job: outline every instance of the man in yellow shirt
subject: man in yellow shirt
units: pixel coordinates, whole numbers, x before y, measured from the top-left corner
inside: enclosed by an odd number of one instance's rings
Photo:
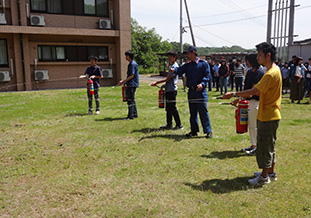
[[[276,58],[276,48],[270,43],[263,42],[256,46],[258,52],[257,57],[258,63],[266,67],[268,70],[259,82],[251,89],[245,91],[228,93],[223,96],[223,99],[229,99],[232,97],[248,97],[254,95],[260,95],[259,106],[257,117],[257,146],[256,157],[258,166],[263,172],[254,172],[255,178],[248,180],[249,184],[255,186],[261,186],[270,183],[270,180],[278,180],[274,171],[275,165],[275,148],[276,134],[281,116],[280,107],[281,103],[282,81],[281,73],[279,67],[274,62]]]

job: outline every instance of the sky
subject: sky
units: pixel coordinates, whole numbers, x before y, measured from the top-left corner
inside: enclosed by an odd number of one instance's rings
[[[268,0],[187,0],[187,3],[196,43],[197,47],[217,47],[237,45],[247,49],[255,48],[255,45],[266,40]],[[163,40],[174,41],[180,42],[180,35],[179,31],[180,23],[180,0],[131,0],[131,17],[138,21],[139,25],[149,29],[154,28]],[[306,22],[311,21],[311,0],[296,0],[295,4],[300,6],[296,7],[295,14],[294,35],[298,35],[293,40],[298,41],[311,38],[311,24]],[[185,9],[185,5],[183,3],[183,25],[187,32],[183,34],[183,42],[192,44],[191,36],[187,16]]]

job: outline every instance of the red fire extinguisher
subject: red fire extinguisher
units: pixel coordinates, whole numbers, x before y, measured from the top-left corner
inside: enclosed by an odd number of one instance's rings
[[[165,95],[164,90],[162,87],[159,91],[159,108],[164,108],[164,101]]]
[[[126,87],[124,84],[122,87],[122,98],[123,102],[126,102],[127,100],[126,91]]]
[[[89,78],[88,81],[88,85],[89,95],[94,95],[94,87],[93,80]]]
[[[239,103],[238,107],[235,112],[236,124],[236,132],[240,134],[247,132],[248,126],[248,118],[249,102],[246,100],[240,100]]]

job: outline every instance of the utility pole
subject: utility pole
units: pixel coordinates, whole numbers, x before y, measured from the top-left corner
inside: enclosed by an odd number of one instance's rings
[[[288,45],[292,45],[293,44],[294,30],[294,20],[295,4],[295,0],[291,0],[290,3],[290,10],[289,25],[289,34]]]
[[[183,40],[182,36],[183,32],[182,17],[182,0],[180,0],[180,53],[183,53]]]
[[[272,8],[273,0],[269,0],[268,9],[268,13],[267,28],[267,37],[266,41],[270,43],[271,43],[271,38],[272,22]]]
[[[185,6],[187,14],[189,24],[192,40],[193,44],[196,48],[196,45],[193,32],[191,22],[189,13],[186,0],[184,0],[185,4]]]

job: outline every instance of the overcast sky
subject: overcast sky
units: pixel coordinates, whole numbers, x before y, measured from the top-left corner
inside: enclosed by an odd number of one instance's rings
[[[266,40],[268,0],[188,0],[187,2],[196,42],[197,46],[204,47],[216,47],[238,45],[248,49],[254,48],[256,44]],[[156,32],[164,39],[171,41],[180,41],[179,31],[180,21],[180,0],[158,0],[154,1],[148,0],[131,0],[131,14],[132,18],[136,19],[140,25],[148,29],[155,28]],[[295,12],[295,25],[294,34],[299,36],[294,38],[294,41],[304,40],[311,37],[311,0],[296,0],[296,5],[300,5]],[[183,33],[183,41],[192,44],[189,26],[187,16],[185,11],[185,7],[183,4],[183,25],[186,29],[187,33]]]

